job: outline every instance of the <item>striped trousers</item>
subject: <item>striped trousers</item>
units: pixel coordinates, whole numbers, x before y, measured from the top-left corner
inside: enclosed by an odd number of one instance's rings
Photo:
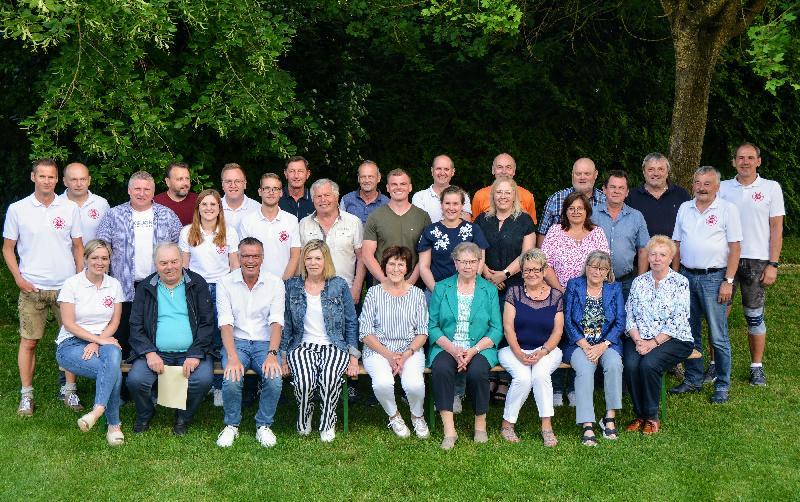
[[[287,362],[292,375],[292,381],[297,402],[299,408],[297,428],[300,433],[308,433],[311,429],[311,422],[313,411],[313,400],[315,393],[319,394],[321,404],[320,431],[324,431],[334,428],[336,424],[336,407],[341,394],[342,386],[342,377],[349,362],[349,354],[331,345],[320,345],[308,343],[302,343],[297,348],[287,354]]]

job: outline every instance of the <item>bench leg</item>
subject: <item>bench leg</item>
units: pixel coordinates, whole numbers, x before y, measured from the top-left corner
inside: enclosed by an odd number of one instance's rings
[[[661,384],[661,396],[660,417],[661,421],[665,423],[667,416],[667,393],[666,378],[666,374],[662,375]]]
[[[349,433],[349,385],[347,376],[344,379],[342,391],[343,420],[343,429],[344,433]]]
[[[428,418],[428,424],[430,432],[434,432],[436,423],[436,415],[435,402],[434,398],[432,394],[432,385],[428,385],[427,400],[429,417]],[[431,376],[427,374],[428,383],[430,383]]]

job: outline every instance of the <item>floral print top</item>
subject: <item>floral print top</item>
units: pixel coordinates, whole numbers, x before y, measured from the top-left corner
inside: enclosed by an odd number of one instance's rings
[[[575,241],[562,229],[561,225],[557,224],[550,227],[543,241],[541,248],[547,257],[548,265],[552,267],[561,285],[565,287],[569,280],[582,275],[586,259],[592,251],[599,250],[610,252],[608,242],[604,232],[601,227],[597,226],[580,241]]]
[[[584,333],[586,339],[590,345],[594,345],[602,339],[602,329],[605,322],[605,315],[603,305],[602,296],[594,297],[587,295],[587,297],[584,309],[584,314],[581,323]]]
[[[689,323],[690,307],[690,297],[688,280],[680,274],[670,270],[665,278],[660,281],[657,287],[651,271],[646,273],[634,279],[626,306],[626,333],[632,329],[637,329],[641,338],[647,340],[651,339],[662,333],[681,341],[692,342],[693,340]]]
[[[462,242],[473,242],[483,249],[489,248],[489,244],[479,226],[463,220],[456,228],[449,228],[440,221],[427,226],[420,236],[417,248],[418,253],[431,249],[431,262],[430,269],[435,281],[438,282],[455,274],[456,270],[451,254],[456,245]]]

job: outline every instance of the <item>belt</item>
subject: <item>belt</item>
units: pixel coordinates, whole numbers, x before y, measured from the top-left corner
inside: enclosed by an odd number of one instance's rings
[[[693,274],[698,275],[706,275],[716,273],[725,270],[725,268],[714,268],[698,269],[686,267],[684,265],[683,269]]]

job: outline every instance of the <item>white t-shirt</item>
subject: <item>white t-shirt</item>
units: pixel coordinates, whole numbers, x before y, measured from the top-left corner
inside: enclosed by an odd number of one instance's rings
[[[112,318],[115,305],[125,300],[121,285],[118,280],[106,274],[99,289],[87,279],[84,271],[69,278],[65,281],[56,300],[61,303],[70,303],[75,305],[75,320],[78,325],[93,334],[98,335],[104,330]],[[56,340],[56,345],[74,336],[62,325]]]
[[[216,301],[219,327],[230,324],[233,328],[234,338],[238,339],[260,341],[269,341],[271,334],[270,324],[277,323],[284,326],[285,292],[284,284],[280,278],[270,273],[262,267],[257,282],[251,290],[243,280],[241,269],[237,269],[224,277],[219,281],[217,286]]]
[[[17,251],[19,255],[19,269],[23,278],[41,290],[57,290],[61,288],[65,280],[75,274],[75,262],[73,254],[72,238],[82,238],[79,209],[75,203],[65,198],[55,197],[48,207],[43,204],[32,194],[27,197],[10,205],[7,211],[3,231],[3,238],[17,241]]]
[[[683,203],[679,208],[672,238],[676,241],[680,241],[680,263],[686,267],[698,269],[717,268],[726,268],[729,251],[729,243],[742,241],[742,232],[739,214],[736,206],[724,200],[717,196],[708,208],[701,213],[697,208],[695,199]]]
[[[741,220],[743,236],[741,247],[741,257],[750,259],[769,260],[769,242],[770,234],[769,219],[772,217],[785,215],[784,199],[781,187],[776,181],[767,180],[757,176],[754,182],[747,186],[741,185],[736,178],[723,181],[720,186],[719,196],[737,206]]]
[[[428,188],[415,193],[412,197],[412,204],[428,212],[432,223],[440,222],[442,218],[441,201],[440,196],[436,194],[432,185]],[[465,193],[465,200],[462,211],[470,215],[472,210],[469,194]]]
[[[330,250],[333,263],[336,271],[336,275],[346,280],[349,286],[353,284],[356,266],[356,250],[361,249],[363,237],[363,226],[359,218],[340,209],[339,216],[326,235],[318,221],[315,212],[305,217],[300,221],[299,229],[301,244],[304,245],[311,240],[318,239],[325,241]]]
[[[152,255],[154,247],[153,239],[154,227],[154,211],[151,206],[148,210],[142,211],[132,210],[132,221],[134,233],[134,281],[140,281],[148,276],[155,270]]]
[[[261,206],[261,204],[255,200],[245,196],[241,205],[237,208],[233,209],[229,206],[225,196],[222,196],[222,206],[224,213],[226,226],[234,227],[239,235],[241,235],[241,228],[240,230],[241,221],[248,215],[259,210]]]
[[[203,277],[207,283],[217,283],[221,278],[230,273],[229,255],[238,252],[239,239],[236,230],[228,225],[226,229],[226,245],[221,247],[216,246],[213,241],[217,233],[208,234],[201,228],[202,243],[195,247],[191,247],[188,242],[188,236],[191,225],[187,225],[181,230],[178,243],[181,251],[190,254],[189,268]]]
[[[79,208],[82,236],[82,240],[84,245],[96,237],[96,230],[100,222],[110,207],[106,199],[89,191],[87,200]],[[68,189],[60,197],[64,198],[69,200],[67,195]]]
[[[330,340],[325,330],[324,320],[321,303],[321,295],[313,295],[306,292],[307,307],[304,319],[304,332],[302,342],[320,345],[327,345],[331,344]]]
[[[297,217],[283,210],[279,210],[275,218],[271,221],[264,217],[260,210],[245,216],[240,225],[240,238],[253,237],[261,241],[264,247],[264,262],[263,267],[275,275],[282,278],[289,261],[291,248],[300,248],[299,227]]]

